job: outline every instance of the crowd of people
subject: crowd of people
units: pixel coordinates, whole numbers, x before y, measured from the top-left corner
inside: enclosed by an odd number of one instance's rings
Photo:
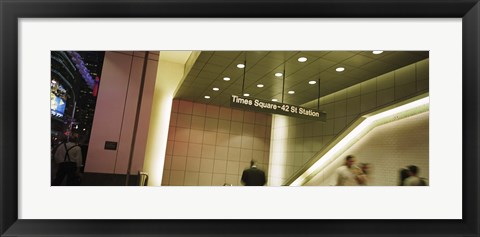
[[[361,163],[358,165],[356,165],[356,157],[352,155],[348,155],[345,159],[345,164],[336,169],[336,186],[364,186],[369,184],[370,178],[371,169],[371,165],[367,163]],[[400,170],[400,177],[399,186],[428,186],[428,183],[426,179],[418,176],[419,172],[419,168],[414,165],[410,165]]]

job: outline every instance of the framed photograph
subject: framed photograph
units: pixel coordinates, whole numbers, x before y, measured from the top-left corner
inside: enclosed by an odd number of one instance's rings
[[[478,203],[478,103],[480,6],[477,0],[453,1],[321,1],[161,1],[1,1],[1,34],[0,127],[1,135],[0,236],[177,236],[192,235],[259,236],[287,235],[300,236],[479,236]],[[421,126],[404,126],[400,134],[414,134],[425,139],[410,141],[404,149],[392,148],[403,162],[377,162],[390,159],[355,146],[359,139],[351,135],[361,127],[370,128],[414,117]],[[76,184],[73,176],[62,181],[47,161],[55,139],[67,139],[65,146],[83,135],[90,140],[88,162],[79,161],[83,178],[79,187],[56,187]],[[70,95],[71,84],[55,66],[72,68],[64,72],[81,74],[84,88]],[[101,93],[117,90],[123,74],[127,75],[124,97],[110,97],[103,103]],[[404,178],[400,185],[416,184],[423,187],[398,187],[399,166],[416,163],[403,171],[414,178],[418,171],[425,179]],[[88,120],[89,105],[76,102],[82,96],[96,99],[95,121]],[[102,75],[84,73],[96,57],[104,59]],[[107,138],[114,126],[131,137],[129,142]],[[111,152],[123,150],[131,158],[109,160]],[[257,167],[265,170],[260,181],[247,178]],[[177,64],[188,73],[174,85]],[[174,88],[175,96],[157,93],[157,88]],[[385,140],[399,142],[400,137],[385,130]],[[160,109],[142,113],[141,103]],[[332,169],[344,163],[343,159],[350,152],[343,171]],[[268,187],[241,187],[257,181]],[[289,139],[287,132],[303,135],[301,139]],[[418,154],[425,158],[411,161],[406,156]],[[115,125],[114,114],[122,115],[122,122]],[[98,136],[84,132],[96,126]],[[369,162],[352,166],[353,158]],[[322,142],[314,143],[304,137],[321,138]],[[73,118],[82,115],[88,126]],[[348,181],[359,187],[327,187],[348,185]],[[257,158],[248,170],[250,156]],[[283,83],[280,93],[271,91]],[[139,153],[134,144],[146,147]],[[415,106],[399,112],[398,107]],[[137,85],[138,93],[128,90]],[[234,140],[237,133],[245,140]],[[166,99],[168,110],[161,109]],[[146,157],[139,162],[131,157]],[[161,162],[148,157],[162,157]],[[316,122],[329,124],[315,127]],[[225,83],[236,83],[228,89]],[[348,143],[348,148],[336,147]],[[244,136],[247,129],[252,137]],[[396,78],[415,78],[401,81]],[[91,58],[86,64],[80,60]]]

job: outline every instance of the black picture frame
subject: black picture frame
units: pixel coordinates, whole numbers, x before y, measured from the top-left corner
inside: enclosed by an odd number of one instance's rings
[[[479,195],[478,106],[479,79],[480,6],[477,0],[412,0],[408,1],[396,0],[370,0],[366,1],[348,0],[231,0],[144,0],[102,1],[80,0],[75,1],[55,0],[0,0],[1,31],[0,130],[0,157],[1,180],[0,187],[1,209],[0,236],[163,236],[210,235],[227,236],[270,236],[274,235],[303,236],[472,236],[479,236]],[[463,176],[463,218],[459,220],[32,220],[18,219],[18,163],[18,87],[16,78],[18,78],[18,18],[73,18],[75,17],[123,18],[136,17],[187,17],[262,17],[297,17],[308,18],[329,17],[342,18],[363,17],[376,18],[380,17],[395,18],[415,17],[422,18],[462,18],[463,76],[462,80],[463,100],[462,156]]]

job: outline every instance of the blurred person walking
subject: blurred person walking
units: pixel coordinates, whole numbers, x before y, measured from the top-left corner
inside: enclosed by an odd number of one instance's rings
[[[425,179],[418,176],[419,170],[419,168],[418,167],[414,165],[411,165],[407,167],[410,174],[410,176],[409,177],[405,179],[404,184],[406,186],[426,186],[428,185],[426,180]]]
[[[360,179],[364,181],[362,182],[360,182],[359,185],[368,186],[371,181],[371,175],[372,169],[371,164],[367,163],[361,163],[360,166],[360,168],[363,174],[360,175]]]
[[[354,186],[363,185],[366,183],[366,179],[365,175],[362,171],[362,169],[355,165],[355,157],[352,155],[348,155],[345,159],[345,164],[338,168],[337,168],[336,172],[337,176],[337,180],[336,185],[339,186]]]
[[[404,168],[402,168],[399,173],[400,175],[399,186],[405,186],[405,180],[410,177],[410,171],[408,169]]]

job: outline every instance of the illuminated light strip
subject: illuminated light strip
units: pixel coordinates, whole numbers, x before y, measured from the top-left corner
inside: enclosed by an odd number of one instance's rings
[[[340,141],[325,154],[316,162],[310,167],[298,178],[289,186],[298,186],[302,185],[306,178],[313,174],[317,170],[324,167],[327,164],[334,158],[336,153],[347,146],[350,142],[358,137],[358,135],[367,130],[365,130],[371,126],[371,120],[365,120],[356,127]]]
[[[411,102],[377,114],[372,116],[361,116],[366,119],[363,121],[342,139],[336,144],[326,153],[321,157],[310,167],[294,181],[289,186],[300,186],[304,184],[306,179],[316,171],[324,167],[331,162],[333,158],[335,158],[338,152],[348,147],[354,139],[358,139],[375,127],[375,123],[380,120],[390,116],[396,114],[403,112],[422,106],[429,104],[429,97],[427,97]]]
[[[269,186],[281,186],[283,181],[278,181],[285,176],[285,170],[281,168],[277,168],[279,164],[283,164],[285,160],[285,153],[286,141],[285,136],[286,138],[288,132],[286,128],[287,122],[286,116],[282,116],[273,114],[272,117],[271,131],[271,135],[272,141],[270,142],[270,146],[268,171],[267,184]]]
[[[367,118],[373,120],[371,121],[376,121],[392,115],[395,114],[407,111],[408,110],[418,107],[428,104],[429,104],[429,97],[425,97],[425,98],[420,99],[407,104],[403,105],[397,107],[383,112],[369,117]]]

